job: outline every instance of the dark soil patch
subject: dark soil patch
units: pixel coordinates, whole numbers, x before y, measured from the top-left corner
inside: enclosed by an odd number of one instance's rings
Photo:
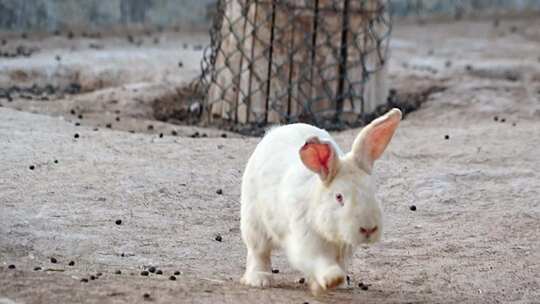
[[[330,131],[339,131],[351,128],[355,128],[363,126],[369,123],[374,119],[382,115],[392,108],[398,108],[402,111],[404,119],[407,114],[419,109],[424,102],[426,102],[431,95],[446,90],[445,86],[431,83],[420,86],[417,85],[398,89],[391,89],[388,98],[387,103],[376,108],[375,112],[364,114],[343,113],[337,116],[333,115],[330,117],[316,117],[312,115],[301,115],[295,120],[286,121],[283,123],[291,123],[300,122],[312,124]],[[156,119],[184,125],[201,124],[207,124],[206,119],[207,114],[204,114],[200,111],[193,111],[193,106],[202,100],[203,94],[196,91],[192,86],[173,96],[169,96],[154,102],[154,114]],[[248,136],[262,136],[269,125],[262,123],[257,123],[237,124],[231,121],[222,119],[215,116],[212,120],[212,125],[218,128]],[[200,134],[194,133],[191,137],[200,137]],[[220,135],[225,138],[227,134]]]
[[[5,88],[0,88],[0,99],[4,98],[10,101],[16,98],[24,99],[29,100],[37,100],[48,101],[52,99],[57,99],[63,97],[64,94],[73,95],[81,93],[82,86],[78,83],[71,83],[64,87],[57,86],[50,84],[40,86],[36,84],[29,87],[25,87],[13,86]]]

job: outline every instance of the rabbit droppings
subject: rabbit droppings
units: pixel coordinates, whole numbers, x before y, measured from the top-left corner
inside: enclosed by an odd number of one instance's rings
[[[246,285],[257,287],[267,287],[271,285],[271,249],[283,247],[292,266],[304,273],[309,280],[312,292],[316,294],[338,286],[345,280],[347,261],[352,255],[354,247],[360,244],[370,244],[379,240],[382,232],[381,210],[375,196],[375,189],[371,175],[374,162],[380,157],[390,141],[401,119],[401,110],[393,109],[364,127],[356,138],[349,153],[345,154],[326,131],[310,125],[298,123],[274,128],[262,139],[248,161],[242,181],[241,198],[241,227],[242,237],[247,249],[246,271],[241,280]]]

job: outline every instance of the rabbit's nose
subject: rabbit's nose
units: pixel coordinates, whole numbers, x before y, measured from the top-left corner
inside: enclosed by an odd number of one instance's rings
[[[360,229],[360,233],[364,235],[364,236],[368,238],[374,233],[378,230],[378,227],[376,226],[372,228],[367,228],[361,227]]]

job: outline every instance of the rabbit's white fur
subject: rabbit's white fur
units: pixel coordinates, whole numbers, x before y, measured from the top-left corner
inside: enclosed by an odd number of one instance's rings
[[[326,131],[306,124],[292,124],[272,129],[260,142],[247,163],[242,182],[241,205],[241,226],[242,236],[247,248],[246,270],[241,282],[250,286],[265,287],[271,285],[271,249],[283,247],[292,266],[301,271],[309,278],[312,290],[316,292],[335,287],[344,281],[347,261],[351,256],[354,247],[362,243],[372,243],[380,240],[382,229],[381,210],[375,198],[374,186],[370,175],[373,162],[382,154],[401,118],[401,112],[395,109],[365,127],[354,142],[352,151],[345,155]],[[359,230],[374,227],[373,234],[365,236]],[[321,159],[328,160],[326,167],[315,167]],[[337,199],[339,193],[342,197],[341,204]],[[325,151],[330,153],[329,158]]]

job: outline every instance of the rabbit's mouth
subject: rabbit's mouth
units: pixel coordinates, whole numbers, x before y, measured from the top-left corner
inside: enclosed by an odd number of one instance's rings
[[[366,246],[372,245],[380,241],[380,232],[379,234],[378,232],[373,234],[368,237],[362,237],[361,244],[364,245],[368,245]]]

